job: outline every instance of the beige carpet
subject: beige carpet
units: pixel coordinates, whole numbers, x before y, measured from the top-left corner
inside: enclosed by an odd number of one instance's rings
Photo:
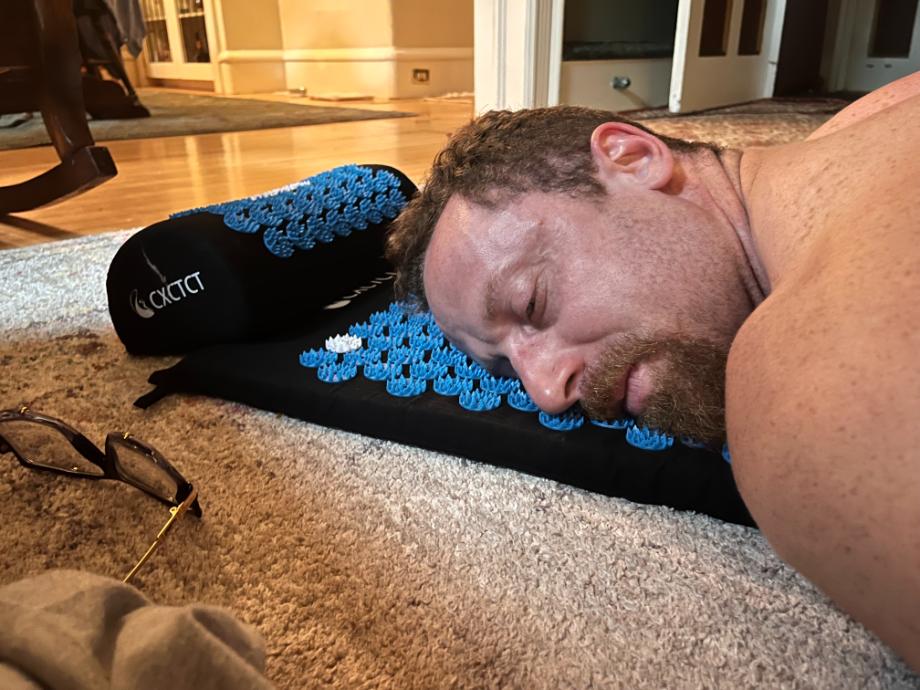
[[[509,471],[312,425],[228,402],[197,397],[173,397],[144,412],[132,407],[150,372],[175,360],[128,358],[115,337],[106,312],[104,280],[108,264],[126,232],[0,252],[0,409],[24,403],[69,421],[100,442],[107,431],[127,429],[157,446],[200,488],[204,520],[184,519],[141,575],[140,586],[163,604],[199,600],[226,606],[262,631],[269,649],[268,674],[281,688],[470,688],[730,688],[920,688],[920,680],[868,632],[777,559],[759,532],[700,516],[603,497]],[[56,566],[123,575],[165,520],[166,508],[127,486],[61,478],[29,471],[6,455],[0,465],[0,518],[4,527],[0,583]],[[657,119],[677,135],[695,132],[725,145],[752,144],[765,135],[774,143],[808,135],[804,123],[774,117],[747,131],[733,119]],[[817,114],[812,129],[829,116]]]
[[[788,98],[784,99],[764,99],[747,103],[717,108],[685,115],[673,115],[665,107],[620,113],[623,117],[638,120],[655,131],[665,135],[696,141],[709,141],[725,147],[765,146],[789,143],[804,139],[834,114],[848,105],[848,101],[837,98]]]
[[[26,404],[72,423],[100,443],[107,431],[127,429],[156,446],[200,487],[204,519],[185,518],[142,573],[139,584],[148,595],[165,604],[200,600],[228,607],[264,634],[269,649],[268,674],[281,688],[801,688],[920,688],[920,681],[880,643],[775,557],[758,532],[700,516],[606,498],[513,472],[328,429],[220,400],[175,396],[144,412],[130,406],[151,371],[173,360],[125,355],[109,324],[104,297],[105,270],[125,232],[0,252],[0,407]],[[165,520],[166,508],[125,485],[74,480],[29,471],[7,456],[0,466],[0,518],[4,528],[0,583],[53,567],[79,568],[116,576],[125,573]]]

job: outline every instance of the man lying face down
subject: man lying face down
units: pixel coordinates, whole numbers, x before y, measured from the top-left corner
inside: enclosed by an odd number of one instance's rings
[[[805,141],[776,147],[729,150],[662,137],[606,112],[569,107],[486,114],[458,131],[437,158],[425,187],[395,222],[387,252],[398,268],[397,289],[428,307],[451,342],[496,374],[518,376],[537,406],[556,414],[578,403],[593,417],[609,419],[628,414],[654,428],[717,444],[727,436],[737,484],[754,518],[777,552],[920,671],[920,316],[920,72],[866,96],[842,111]]]

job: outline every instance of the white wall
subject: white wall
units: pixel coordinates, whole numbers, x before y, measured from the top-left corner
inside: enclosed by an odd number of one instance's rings
[[[284,88],[283,45],[278,0],[214,0],[214,25],[216,36],[209,35],[212,62],[217,61],[218,75],[215,86],[218,92],[232,94],[276,91]]]
[[[455,91],[471,91],[473,86],[472,69],[472,0],[289,0],[278,0],[283,38],[285,79],[288,88],[304,88],[311,94],[334,92],[359,92],[386,98],[421,97]],[[429,81],[423,84],[412,82],[413,69],[429,69]]]

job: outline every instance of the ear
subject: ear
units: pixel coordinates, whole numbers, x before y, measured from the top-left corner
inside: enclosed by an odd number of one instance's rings
[[[662,189],[669,183],[674,171],[674,159],[670,148],[654,135],[629,124],[621,122],[607,122],[597,127],[593,132],[591,138],[591,151],[599,172],[600,181],[607,186],[629,183],[648,189]]]

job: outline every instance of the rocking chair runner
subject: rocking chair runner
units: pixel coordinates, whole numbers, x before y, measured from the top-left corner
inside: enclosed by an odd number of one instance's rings
[[[93,188],[118,173],[107,147],[96,146],[86,121],[81,70],[82,62],[72,0],[3,0],[0,4],[0,112],[20,112],[40,109],[49,135],[61,162],[49,170],[29,180],[0,188],[0,215],[29,210],[65,199]]]

